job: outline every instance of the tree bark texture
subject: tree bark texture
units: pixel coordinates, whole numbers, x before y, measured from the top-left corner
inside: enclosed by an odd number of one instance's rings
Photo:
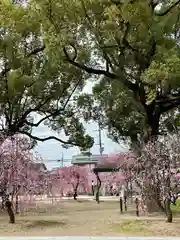
[[[171,206],[171,202],[169,197],[168,196],[165,200],[165,210],[167,218],[167,222],[170,223],[172,223],[173,218],[172,213]]]
[[[18,199],[19,201],[18,197],[18,194],[16,194],[15,205],[15,213],[18,214],[19,212],[19,204],[17,203],[19,203]]]
[[[14,224],[15,222],[15,217],[12,207],[12,203],[8,200],[6,200],[5,205],[10,219],[10,223]]]
[[[154,102],[149,105],[144,105],[144,107],[146,114],[146,123],[143,130],[143,134],[142,138],[143,142],[147,143],[148,142],[153,140],[156,139],[157,136],[159,132],[159,124],[161,113],[159,107],[155,105],[155,103]]]
[[[126,212],[127,210],[127,196],[124,196],[124,206]]]
[[[74,192],[73,196],[74,200],[77,200],[77,190],[74,190]]]
[[[138,198],[135,199],[136,211],[136,216],[139,217],[139,202]]]
[[[144,189],[146,189],[143,193],[143,199],[142,199],[147,208],[147,212],[149,213],[160,212],[164,212],[164,209],[163,204],[160,198],[160,191],[159,193],[160,189],[155,185],[149,184],[147,184],[146,188]]]
[[[121,215],[123,212],[123,201],[121,196],[120,198],[120,209]]]
[[[80,178],[78,174],[77,178],[77,182],[74,188],[74,192],[73,196],[74,200],[77,200],[77,194],[78,196],[77,192],[79,184],[79,179],[80,181],[79,177]]]
[[[96,197],[96,202],[99,204],[100,203],[99,196],[101,185],[101,181],[98,173],[96,173],[97,182],[97,186]]]

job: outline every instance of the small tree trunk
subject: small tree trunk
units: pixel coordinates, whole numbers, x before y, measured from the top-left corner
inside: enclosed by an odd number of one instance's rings
[[[78,196],[77,192],[79,184],[79,178],[80,178],[78,174],[77,176],[77,182],[74,188],[74,192],[73,196],[74,200],[77,200],[77,194]]]
[[[136,211],[136,216],[139,217],[139,202],[138,198],[135,199]]]
[[[94,185],[93,184],[91,189],[92,191],[92,196],[94,196]]]
[[[99,197],[99,188],[97,186],[96,197],[96,201],[99,205],[100,202]]]
[[[132,179],[130,182],[130,192],[131,204],[133,203],[133,194],[132,183]]]
[[[125,211],[127,211],[127,197],[125,195],[124,199],[124,203]]]
[[[19,211],[18,200],[18,194],[16,194],[16,198],[15,207],[15,213],[18,214],[19,213],[18,209]]]
[[[173,215],[172,217],[172,212],[170,204],[171,204],[170,198],[167,197],[165,200],[165,210],[167,218],[167,222],[170,223],[172,223]]]
[[[121,215],[123,212],[123,201],[121,196],[120,198],[120,209]]]
[[[74,200],[77,200],[77,189],[74,190],[74,195],[73,196]]]
[[[8,200],[6,200],[5,205],[7,209],[8,214],[10,219],[10,223],[14,224],[15,222],[15,218],[14,213],[12,209],[12,203]]]
[[[99,194],[101,186],[101,181],[99,177],[98,172],[94,173],[96,174],[97,182],[97,186],[96,197],[96,201],[99,205],[100,201],[99,198]]]

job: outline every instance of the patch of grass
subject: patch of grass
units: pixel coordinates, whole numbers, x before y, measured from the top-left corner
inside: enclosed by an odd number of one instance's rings
[[[176,203],[177,205],[176,206],[172,204],[171,203],[171,207],[173,214],[174,215],[180,215],[180,200],[177,200]]]
[[[113,226],[114,230],[120,234],[120,235],[131,236],[168,236],[178,236],[180,235],[180,231],[179,227],[180,221],[174,221],[174,222],[170,224],[165,222],[166,221],[158,220],[125,220],[120,223],[121,224],[115,224],[117,225]]]
[[[137,220],[126,220],[120,224],[120,228],[124,231],[130,231],[128,230],[133,229],[133,231],[140,231],[144,230],[145,227],[144,226],[143,221]]]
[[[133,220],[126,220],[122,221],[119,225],[118,223],[115,227],[116,231],[118,231],[120,234],[129,236],[133,235],[140,236],[147,236],[152,235],[154,234],[150,234],[149,231],[147,232],[148,229],[147,229],[146,225],[149,221]],[[145,225],[144,223],[145,221],[147,223]]]

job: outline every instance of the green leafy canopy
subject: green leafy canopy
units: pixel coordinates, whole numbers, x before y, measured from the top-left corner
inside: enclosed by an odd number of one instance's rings
[[[63,40],[63,45],[65,59],[72,69],[78,69],[91,75],[96,82],[93,92],[90,96],[82,94],[79,99],[78,104],[79,108],[86,120],[91,119],[98,119],[104,127],[108,127],[110,136],[115,140],[126,139],[137,140],[138,136],[142,136],[145,141],[151,136],[159,134],[159,126],[166,113],[171,110],[178,107],[180,102],[179,79],[179,1],[129,0],[131,1],[109,0],[100,0],[52,1],[47,0],[45,4],[40,2],[36,3],[44,19],[44,27],[48,21],[49,27],[45,30],[50,39],[56,38]],[[71,50],[66,47],[71,45]],[[99,76],[104,76],[99,80]]]
[[[5,0],[0,2],[0,65],[1,63],[0,78],[1,93],[0,100],[0,110],[1,118],[5,120],[0,133],[5,136],[12,136],[17,133],[24,134],[37,141],[44,141],[52,139],[57,140],[65,146],[78,146],[82,149],[89,149],[93,144],[93,140],[85,131],[78,112],[73,100],[73,96],[83,88],[85,74],[78,69],[73,68],[64,62],[64,55],[62,49],[65,40],[62,35],[52,34],[54,33],[52,24],[44,19],[44,15],[40,14],[38,6],[35,2],[31,1],[25,4]],[[32,131],[34,127],[38,127],[42,122],[58,133],[60,137],[50,136],[42,138],[33,135]],[[35,117],[38,113],[42,118],[36,122]],[[57,14],[62,17],[63,12]]]
[[[115,0],[65,0],[29,0],[24,4],[20,1],[11,1],[5,0],[0,2],[0,53],[1,71],[0,81],[2,92],[0,99],[0,108],[1,116],[5,118],[6,122],[2,130],[2,134],[11,135],[18,133],[25,134],[36,140],[44,141],[50,139],[55,139],[68,146],[77,145],[84,149],[90,148],[93,144],[92,138],[86,134],[81,120],[83,115],[85,120],[92,119],[100,121],[102,127],[108,127],[109,135],[116,141],[123,139],[137,140],[140,135],[145,140],[151,136],[159,134],[159,126],[163,117],[171,110],[178,107],[180,102],[179,77],[179,1],[129,0],[125,1]],[[44,123],[60,134],[64,134],[63,139],[54,137],[40,138],[32,135],[32,128],[40,125]],[[90,77],[96,83],[90,96],[81,92]],[[41,115],[42,119],[36,123],[34,119],[34,113]]]

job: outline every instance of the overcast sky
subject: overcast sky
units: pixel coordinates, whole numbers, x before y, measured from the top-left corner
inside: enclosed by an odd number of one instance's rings
[[[35,149],[36,152],[42,157],[44,162],[48,168],[55,168],[59,166],[61,164],[58,162],[52,161],[52,162],[49,160],[55,160],[62,159],[62,154],[65,160],[66,159],[71,159],[73,155],[80,153],[79,148],[75,147],[66,150],[66,149],[62,148],[60,143],[56,141],[52,140],[51,141],[47,141],[42,143],[38,143],[38,145]],[[102,141],[104,149],[104,154],[116,153],[124,151],[127,151],[127,147],[122,144],[120,145],[115,143],[110,139],[107,136],[107,131],[103,129],[102,134]],[[98,126],[95,122],[90,124],[86,124],[86,128],[88,133],[94,138],[95,143],[92,149],[91,150],[92,154],[99,154],[99,146],[97,145],[99,140],[98,135]],[[33,134],[39,137],[55,136],[59,136],[55,132],[51,131],[48,127],[41,124],[38,128],[34,129]],[[86,92],[91,93],[93,84],[90,80],[82,92]],[[70,165],[70,161],[64,161],[64,165]],[[38,121],[39,117],[37,116],[34,122]]]
[[[62,154],[64,155],[64,159],[71,159],[72,155],[76,155],[76,154],[80,153],[79,149],[76,147],[71,148],[66,150],[67,149],[62,148],[60,143],[56,141],[52,140],[53,141],[48,141],[43,143],[39,143],[35,150],[43,158],[44,162],[48,168],[52,168],[59,167],[57,166],[61,164],[55,161],[51,162],[48,160],[57,160],[62,158]],[[119,144],[114,143],[109,139],[108,139],[106,135],[106,131],[102,131],[102,143],[103,141],[105,151],[103,152],[108,154],[111,153],[117,153],[123,151],[128,151],[122,143],[121,147]],[[94,154],[99,154],[99,146],[95,144],[99,143],[98,142],[98,132],[94,131],[98,128],[97,125],[92,123],[93,124],[87,125],[87,130],[90,135],[94,137],[95,143],[91,151]],[[37,135],[35,136],[43,136],[55,135],[53,131],[52,133],[46,126],[42,126],[33,132]],[[69,162],[65,162],[64,165],[68,165],[71,163]]]

